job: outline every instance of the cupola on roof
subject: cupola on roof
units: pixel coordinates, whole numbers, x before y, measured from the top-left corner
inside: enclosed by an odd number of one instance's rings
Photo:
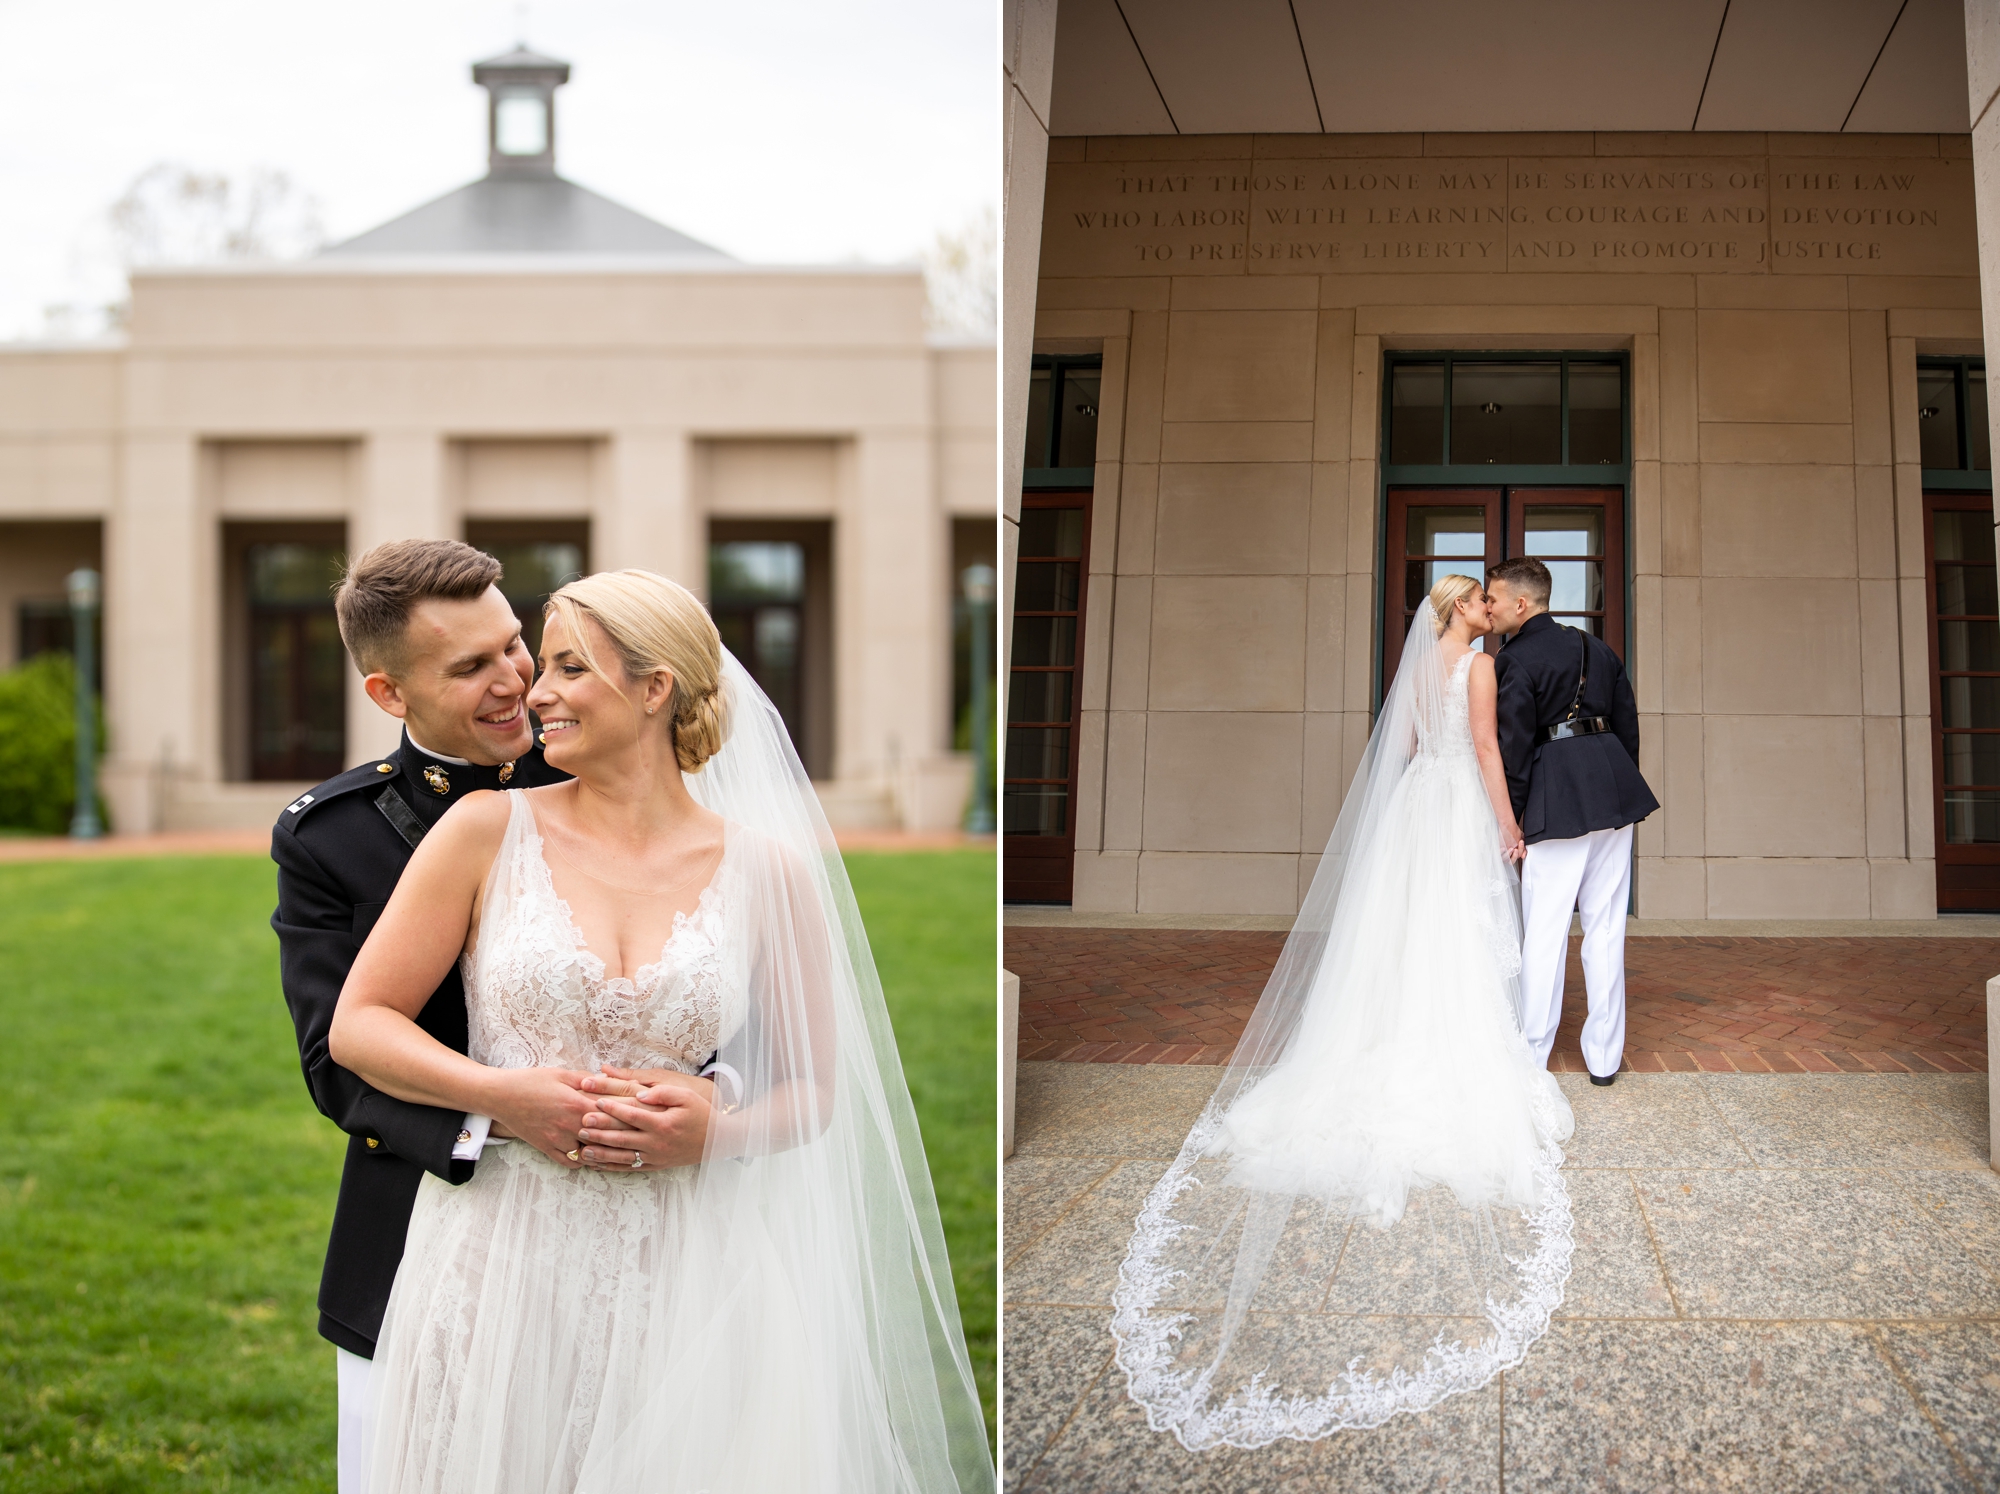
[[[482,254],[649,255],[727,262],[729,255],[559,176],[556,170],[556,89],[569,81],[570,64],[535,52],[523,44],[504,54],[473,64],[473,81],[488,91],[489,170],[487,176],[322,252],[334,256],[474,255]]]

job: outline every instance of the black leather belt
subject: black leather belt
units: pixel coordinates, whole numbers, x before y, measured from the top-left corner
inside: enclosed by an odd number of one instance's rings
[[[1589,717],[1563,721],[1544,729],[1544,740],[1552,743],[1566,738],[1604,733],[1612,729],[1607,717]]]

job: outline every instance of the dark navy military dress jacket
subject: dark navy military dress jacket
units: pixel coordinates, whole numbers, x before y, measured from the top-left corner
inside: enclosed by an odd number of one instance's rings
[[[271,922],[279,938],[282,988],[295,1025],[305,1080],[318,1109],[350,1135],[319,1295],[320,1333],[339,1347],[372,1359],[421,1177],[427,1171],[457,1185],[470,1179],[475,1163],[452,1159],[464,1113],[401,1101],[381,1093],[330,1060],[327,1038],[339,994],[361,946],[389,899],[421,836],[458,800],[476,789],[535,787],[564,780],[535,747],[513,765],[503,786],[500,768],[447,764],[415,750],[406,734],[395,754],[364,763],[316,787],[281,812],[272,836],[272,856],[278,867],[278,905]],[[454,965],[416,1021],[444,1045],[463,1054],[468,1045],[468,1022],[461,976]]]
[[[1527,843],[1581,837],[1593,831],[1638,823],[1660,807],[1637,767],[1640,744],[1635,697],[1623,664],[1607,644],[1542,613],[1530,618],[1496,654],[1498,743],[1517,820]],[[1544,731],[1568,717],[1576,697],[1582,658],[1580,646],[1588,651],[1588,669],[1578,716],[1607,718],[1611,730],[1549,742]]]

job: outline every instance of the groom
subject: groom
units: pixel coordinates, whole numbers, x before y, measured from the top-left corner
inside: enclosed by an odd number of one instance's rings
[[[336,1346],[339,1397],[338,1470],[340,1494],[364,1494],[372,1441],[371,1361],[420,1182],[426,1171],[456,1186],[470,1180],[488,1138],[525,1137],[568,1149],[596,1105],[589,1095],[553,1078],[522,1113],[485,1118],[402,1101],[381,1093],[330,1060],[326,1038],[349,970],[418,844],[452,804],[475,790],[532,787],[563,781],[534,744],[525,700],[534,673],[517,618],[497,586],[502,567],[491,557],[457,541],[407,540],[376,546],[351,567],[335,598],[342,638],[373,703],[405,724],[397,750],[344,772],[286,806],[273,830],[272,855],[278,866],[277,932],[283,990],[295,1024],[305,1079],[318,1109],[350,1135],[318,1300],[320,1333]],[[700,1161],[709,1111],[697,1084],[686,1100],[650,1116],[648,1158],[670,1166]],[[416,1020],[434,1038],[462,1054],[468,1047],[468,1020],[460,974],[452,970]]]
[[[1493,626],[1508,639],[1496,658],[1498,741],[1515,814],[1527,846],[1522,869],[1523,945],[1521,979],[1524,1035],[1545,1066],[1561,1017],[1572,909],[1582,913],[1582,957],[1589,1004],[1580,1044],[1593,1085],[1611,1086],[1622,1063],[1625,1025],[1624,948],[1635,824],[1660,807],[1636,767],[1640,746],[1635,698],[1622,663],[1606,643],[1547,615],[1553,583],[1546,565],[1532,558],[1513,558],[1487,571]]]

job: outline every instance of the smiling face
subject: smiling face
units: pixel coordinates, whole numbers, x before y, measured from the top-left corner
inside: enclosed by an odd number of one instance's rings
[[[581,617],[590,657],[613,678],[587,668],[561,612],[550,612],[542,639],[541,672],[528,698],[528,705],[540,717],[546,761],[558,769],[575,774],[580,766],[631,750],[654,725],[665,726],[658,713],[668,708],[673,678],[664,669],[636,681],[623,678],[613,640],[595,620]]]
[[[512,609],[496,587],[468,600],[429,599],[418,604],[410,615],[395,676],[380,670],[367,676],[363,685],[380,707],[403,720],[411,736],[428,750],[488,766],[511,761],[527,752],[533,740],[524,703],[533,668]]]

